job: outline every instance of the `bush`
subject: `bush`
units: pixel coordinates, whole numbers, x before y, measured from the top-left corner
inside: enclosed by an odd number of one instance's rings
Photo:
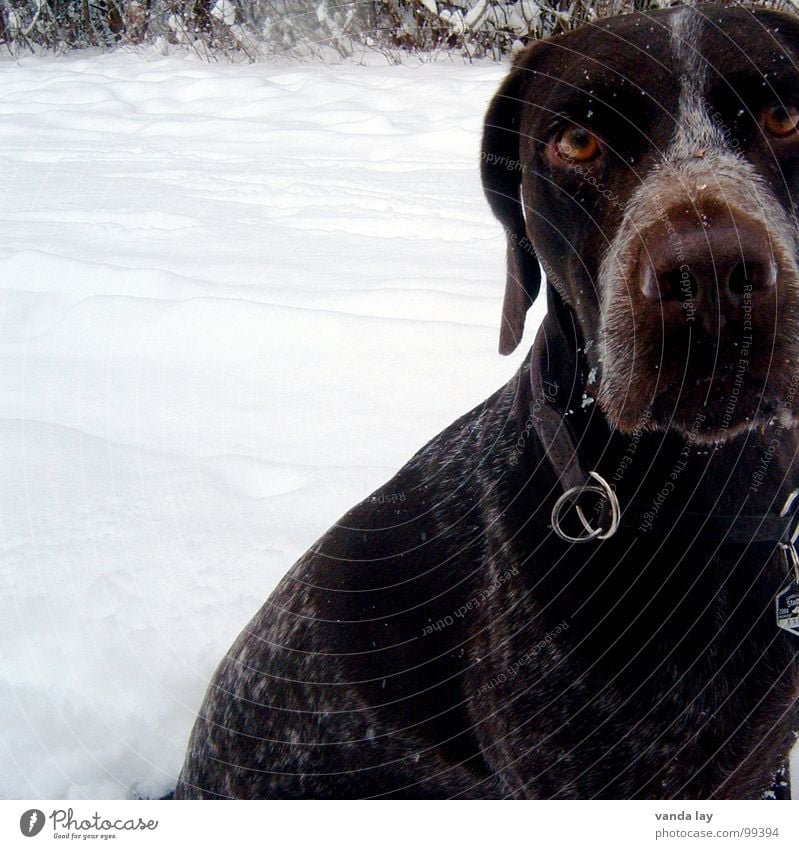
[[[423,52],[456,50],[470,57],[491,56],[497,58],[530,40],[566,30],[584,21],[625,11],[672,5],[668,0],[362,0],[358,2],[327,0],[117,0],[0,0],[0,41],[12,51],[41,48],[58,51],[90,47],[108,48],[121,44],[155,43],[165,49],[171,44],[188,47],[208,57],[222,55],[255,58],[280,55],[349,55],[362,46]],[[768,6],[793,9],[795,0],[770,0]]]

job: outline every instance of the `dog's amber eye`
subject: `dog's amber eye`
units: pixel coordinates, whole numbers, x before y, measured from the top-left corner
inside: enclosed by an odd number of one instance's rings
[[[594,159],[600,154],[601,150],[599,142],[595,136],[587,130],[576,125],[571,125],[563,130],[558,137],[555,145],[558,154],[565,159],[576,162],[586,162]]]
[[[786,137],[797,132],[799,125],[799,109],[793,106],[774,105],[768,108],[764,111],[762,119],[763,125],[768,133],[773,136],[780,138]]]

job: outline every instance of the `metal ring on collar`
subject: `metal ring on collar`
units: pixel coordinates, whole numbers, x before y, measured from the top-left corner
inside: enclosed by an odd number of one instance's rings
[[[596,486],[589,483],[573,487],[565,491],[556,501],[551,514],[551,520],[553,529],[558,536],[564,540],[571,543],[588,542],[596,539],[604,541],[616,533],[620,519],[620,506],[617,496],[605,479],[595,472],[591,470],[588,475],[600,485]],[[592,528],[579,505],[574,505],[581,522],[586,530],[586,535],[578,537],[572,536],[561,529],[561,519],[564,508],[575,502],[578,497],[585,493],[593,493],[601,496],[609,503],[611,512],[610,525],[606,532],[601,528]]]

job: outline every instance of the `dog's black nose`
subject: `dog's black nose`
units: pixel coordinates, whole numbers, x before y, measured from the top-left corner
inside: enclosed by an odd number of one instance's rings
[[[754,221],[728,215],[723,223],[713,223],[675,220],[647,241],[642,251],[640,284],[643,294],[652,301],[660,301],[666,314],[673,318],[678,312],[683,320],[696,321],[709,333],[716,334],[728,321],[738,323],[750,318],[764,292],[774,287],[776,280],[776,266],[765,228]]]

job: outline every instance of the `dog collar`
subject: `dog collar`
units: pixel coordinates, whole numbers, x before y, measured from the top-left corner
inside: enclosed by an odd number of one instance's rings
[[[795,546],[799,533],[798,489],[789,494],[781,513],[749,514],[720,514],[691,511],[661,511],[656,520],[658,526],[669,527],[679,526],[680,534],[693,538],[707,535],[726,544],[748,545],[754,543],[766,543],[777,544],[786,551],[799,583],[799,558]],[[567,487],[554,504],[551,516],[551,527],[561,539],[571,543],[578,543],[609,539],[621,526],[640,532],[640,518],[650,505],[632,500],[622,509],[617,495],[608,482],[595,471],[589,471],[581,483]],[[601,498],[604,502],[597,518],[598,527],[594,527],[581,500],[587,496]],[[585,532],[578,536],[564,530],[563,521],[570,508],[574,510]],[[557,474],[558,470],[553,462],[553,468]]]
[[[614,488],[595,470],[585,470],[569,425],[561,417],[558,429],[551,430],[551,420],[560,414],[551,406],[547,415],[542,417],[539,432],[548,460],[564,490],[554,503],[551,515],[551,527],[562,540],[572,543],[582,543],[611,538],[621,526],[640,532],[641,517],[652,505],[634,500],[627,503],[623,510]],[[673,527],[679,524],[680,533],[691,537],[708,536],[728,544],[770,543],[779,545],[791,554],[791,562],[799,582],[799,557],[796,553],[795,543],[799,537],[799,490],[794,490],[789,495],[780,513],[750,514],[721,514],[682,510],[661,510],[654,521],[661,527]],[[583,533],[576,535],[564,530],[564,519],[572,509],[583,527]],[[594,509],[589,511],[586,505],[587,498],[593,500]],[[602,499],[601,510],[596,510],[596,498]],[[592,513],[597,518],[593,521],[587,517]],[[550,426],[543,425],[549,420]]]
[[[584,461],[567,412],[558,406],[556,393],[548,390],[540,370],[531,368],[531,383],[536,401],[534,424],[548,461],[564,490],[556,500],[551,513],[551,527],[560,538],[570,543],[582,543],[609,539],[622,527],[640,531],[641,518],[652,505],[634,500],[628,502],[623,509],[613,488],[606,479]],[[795,546],[799,533],[799,490],[794,490],[788,497],[780,513],[750,514],[714,514],[685,510],[661,510],[654,521],[659,527],[673,527],[679,525],[681,534],[710,536],[724,543],[743,545],[754,543],[770,543],[779,545],[792,553],[791,562],[799,578],[799,559]],[[564,528],[564,520],[570,512],[575,513],[583,532],[575,535]],[[601,499],[601,506],[597,510],[597,498]],[[594,509],[588,510],[589,500]]]
[[[581,449],[587,440],[578,437],[576,426],[581,416],[581,406],[573,401],[589,370],[580,352],[585,348],[572,313],[550,291],[551,303],[545,321],[551,323],[548,332],[537,337],[529,363],[529,375],[531,394],[531,414],[529,420],[563,491],[556,500],[551,511],[551,527],[560,538],[569,543],[581,543],[607,540],[623,527],[640,534],[642,517],[651,509],[651,504],[633,500],[622,506],[613,487],[585,458]],[[651,525],[670,530],[679,525],[679,533],[690,538],[708,537],[726,544],[772,543],[784,548],[799,582],[799,558],[794,547],[799,534],[799,489],[788,496],[780,514],[717,514],[683,510],[659,510]],[[559,385],[558,377],[566,375],[572,385]]]

